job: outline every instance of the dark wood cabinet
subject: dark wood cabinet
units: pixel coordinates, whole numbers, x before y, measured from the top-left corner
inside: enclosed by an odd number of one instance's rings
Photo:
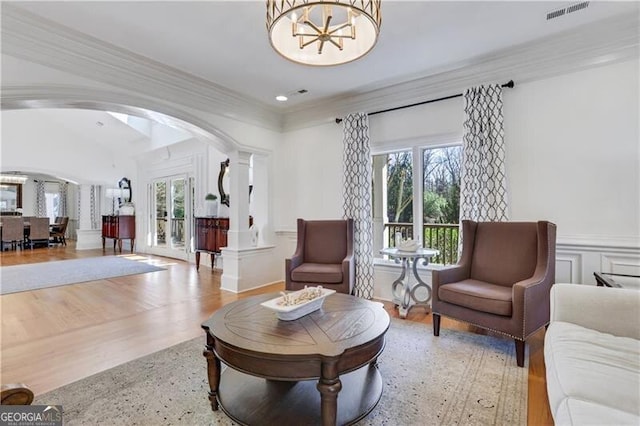
[[[195,245],[196,267],[199,271],[200,257],[201,252],[209,253],[211,256],[211,267],[213,270],[215,263],[215,256],[221,253],[221,248],[227,246],[227,235],[229,228],[229,218],[205,217],[195,217]],[[249,226],[253,223],[252,217],[250,217]]]
[[[133,253],[135,238],[135,216],[131,215],[102,215],[102,242],[103,250],[105,250],[105,242],[106,238],[110,238],[114,240],[114,252],[116,249],[116,244],[117,242],[119,252],[122,252],[122,239],[129,239],[131,242],[131,252]]]

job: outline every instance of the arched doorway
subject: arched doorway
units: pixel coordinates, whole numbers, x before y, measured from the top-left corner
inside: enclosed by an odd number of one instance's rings
[[[201,118],[166,105],[155,105],[153,111],[147,99],[139,99],[134,96],[96,90],[78,89],[43,89],[23,91],[15,88],[9,88],[3,92],[2,107],[3,112],[22,110],[41,110],[48,108],[79,110],[109,111],[143,119],[188,132],[197,140],[207,144],[218,152],[227,153],[236,149],[238,145],[232,138],[205,122]],[[143,251],[153,251],[154,243],[158,240],[155,214],[157,209],[155,195],[152,191],[153,183],[162,180],[169,181],[182,195],[182,213],[172,219],[172,223],[182,221],[173,236],[179,240],[174,246],[182,250],[182,254],[172,254],[161,247],[159,254],[188,259],[191,230],[185,218],[192,217],[195,209],[194,197],[203,198],[207,189],[204,184],[198,189],[196,180],[207,180],[206,171],[202,171],[203,163],[197,164],[193,162],[177,169],[173,166],[157,167],[137,171],[136,180],[133,185],[136,195],[136,207],[138,243],[136,247],[143,247]],[[75,174],[67,169],[56,171],[73,177],[81,185],[102,185],[107,189],[109,184],[104,181],[114,182],[122,177],[123,173],[106,178],[98,173],[89,175],[85,173]],[[2,164],[3,170],[8,169],[20,170],[33,169],[26,154],[23,162],[13,162],[10,158]],[[175,211],[175,199],[167,202],[165,211],[171,209]],[[50,173],[56,173],[54,160],[52,169],[46,170]],[[66,157],[73,157],[74,152],[66,152]],[[167,111],[176,115],[167,115]],[[3,144],[12,142],[4,140]]]

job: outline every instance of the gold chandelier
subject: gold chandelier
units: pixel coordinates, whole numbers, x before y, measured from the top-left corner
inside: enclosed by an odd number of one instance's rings
[[[303,64],[318,66],[326,66],[342,64],[358,59],[368,53],[376,43],[381,23],[380,0],[267,0],[267,18],[266,22],[271,44],[279,54],[292,61]]]

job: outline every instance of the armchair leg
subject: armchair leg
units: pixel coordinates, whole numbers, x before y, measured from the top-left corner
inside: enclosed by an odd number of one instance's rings
[[[433,320],[433,330],[434,336],[439,336],[440,328],[440,323],[441,317],[439,314],[433,313],[432,312]]]
[[[525,353],[525,341],[514,339],[515,343],[516,355],[517,366],[520,367],[524,367]]]

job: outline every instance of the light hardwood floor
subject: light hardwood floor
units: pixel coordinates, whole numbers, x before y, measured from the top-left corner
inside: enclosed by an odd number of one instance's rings
[[[150,255],[131,255],[123,253],[127,257],[154,263],[167,270],[0,296],[1,337],[0,360],[0,381],[4,384],[20,382],[29,385],[37,395],[115,366],[199,336],[204,336],[199,325],[216,310],[227,303],[255,294],[283,290],[282,282],[238,295],[220,289],[220,271],[208,268],[205,260],[197,273],[195,266],[182,261]],[[542,353],[544,329],[532,338],[529,345],[528,425],[553,425],[547,401],[544,363]],[[4,252],[0,253],[0,265],[4,266],[106,255],[113,255],[113,251],[91,250],[76,251],[72,241],[68,246]],[[430,327],[432,317],[422,307],[410,311],[407,320],[420,322]],[[456,328],[481,333],[485,332],[461,323],[443,318],[442,328]],[[397,312],[391,303],[384,303],[390,315],[397,317]]]

